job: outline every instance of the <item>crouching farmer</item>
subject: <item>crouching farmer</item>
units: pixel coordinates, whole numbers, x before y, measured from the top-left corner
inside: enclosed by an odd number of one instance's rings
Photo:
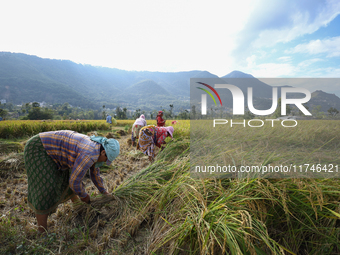
[[[47,230],[47,219],[49,214],[55,211],[59,204],[64,202],[70,199],[74,202],[78,200],[78,196],[85,203],[90,203],[90,196],[86,193],[82,183],[83,177],[90,168],[90,176],[94,184],[102,194],[109,194],[104,187],[99,168],[105,162],[109,165],[118,156],[120,148],[119,142],[114,139],[109,139],[102,137],[88,136],[72,131],[64,130],[58,131],[45,132],[34,136],[26,143],[24,153],[25,164],[28,180],[28,205],[35,213],[38,225],[38,230],[41,234]]]
[[[155,154],[155,146],[159,147],[161,151],[164,149],[163,144],[165,145],[166,144],[165,139],[168,137],[174,138],[173,137],[174,128],[172,126],[166,127],[159,127],[152,125],[148,125],[150,126],[143,127],[140,131],[138,143],[137,148],[138,149],[148,156],[150,162],[154,162],[153,161],[156,155]]]
[[[147,125],[144,114],[143,114],[138,118],[137,118],[132,127],[132,133],[131,138],[132,142],[132,146],[135,146],[135,140],[138,139],[139,139],[139,135],[140,129]]]

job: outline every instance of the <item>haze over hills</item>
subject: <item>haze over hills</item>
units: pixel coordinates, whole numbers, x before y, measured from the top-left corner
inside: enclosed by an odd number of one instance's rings
[[[233,71],[230,73],[220,78],[256,78],[252,76],[253,75],[247,74],[236,70],[234,71]]]
[[[109,68],[78,64],[67,60],[44,59],[34,56],[18,53],[0,52],[0,99],[4,99],[15,104],[19,104],[36,101],[40,102],[44,101],[50,104],[63,103],[67,102],[71,105],[86,108],[98,108],[105,104],[107,108],[113,108],[119,106],[134,110],[138,108],[149,110],[157,110],[162,107],[168,109],[170,104],[174,104],[174,112],[190,108],[190,78],[212,78],[217,82],[232,82],[240,88],[246,95],[247,85],[247,79],[251,78],[254,89],[254,101],[261,110],[271,106],[272,87],[248,74],[238,71],[234,71],[220,78],[207,71],[165,72],[133,71],[127,71],[114,68]],[[320,104],[325,112],[331,107],[340,108],[340,100],[337,96],[320,91],[315,91],[309,103],[311,105]],[[231,94],[224,99],[228,107],[232,106]]]
[[[170,104],[174,104],[175,107],[189,109],[189,79],[202,71],[195,71],[171,73],[159,72],[148,72],[126,71],[118,69],[77,64],[70,61],[64,60],[43,59],[37,57],[19,53],[0,52],[0,99],[4,99],[15,104],[18,104],[35,101],[45,101],[52,104],[68,102],[72,105],[87,108],[100,107],[104,104],[108,107],[115,107],[118,105],[133,108],[138,107],[137,102],[133,98],[139,94],[145,94],[144,90],[148,90],[147,86],[131,91],[129,87],[138,86],[141,81],[150,80],[157,84],[165,96],[154,99],[153,106],[158,108],[161,106],[166,107]],[[141,96],[138,104],[149,104],[147,97]],[[152,93],[159,94],[158,90],[154,88]]]

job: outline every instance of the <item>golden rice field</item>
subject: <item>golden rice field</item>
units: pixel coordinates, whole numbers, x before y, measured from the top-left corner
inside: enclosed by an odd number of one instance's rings
[[[298,126],[289,128],[284,127],[278,123],[273,128],[270,124],[259,128],[254,128],[247,126],[237,125],[233,127],[226,125],[218,125],[212,128],[212,120],[202,120],[200,121],[193,121],[191,127],[191,141],[192,163],[198,166],[215,165],[234,166],[238,169],[246,167],[276,166],[288,168],[296,171],[296,175],[281,174],[283,175],[276,174],[276,177],[295,176],[303,177],[307,168],[316,174],[323,175],[326,177],[340,177],[340,121],[336,120],[302,120],[298,121]],[[217,176],[217,173],[213,174],[208,175]]]
[[[158,153],[155,161],[151,164],[144,155],[137,151],[129,145],[130,132],[118,138],[121,145],[121,153],[109,168],[101,168],[102,175],[112,197],[99,196],[89,178],[85,180],[87,191],[93,195],[91,206],[84,204],[75,205],[69,202],[59,206],[57,212],[51,215],[48,222],[49,234],[45,237],[39,237],[36,232],[35,219],[26,204],[27,182],[22,163],[18,152],[5,152],[0,158],[0,168],[6,169],[12,174],[1,175],[0,196],[0,254],[236,254],[340,254],[340,180],[333,178],[251,178],[197,178],[190,173],[191,160],[195,161],[199,156],[201,165],[217,155],[227,164],[238,166],[249,164],[257,165],[302,163],[307,162],[339,164],[339,129],[338,121],[301,121],[296,129],[269,128],[261,129],[237,128],[233,129],[224,127],[213,130],[212,126],[199,125],[191,130],[191,134],[200,137],[201,141],[194,140],[196,147],[190,149],[190,121],[180,121],[174,127],[174,140],[167,139],[167,148]],[[116,126],[110,127],[103,121],[98,121],[105,126],[88,131],[97,131],[104,135],[108,132],[114,132],[119,129],[127,131],[134,121],[118,121]],[[25,122],[26,128],[30,125],[47,125],[39,122]],[[9,142],[14,140],[1,137],[1,142]],[[23,130],[17,122],[16,130]],[[40,129],[36,127],[29,132],[36,132]],[[84,126],[90,122],[78,123]],[[61,129],[72,129],[66,126]],[[147,124],[155,124],[152,120]]]
[[[89,132],[97,130],[111,130],[115,125],[122,126],[127,126],[131,127],[135,120],[114,120],[112,125],[108,124],[105,120],[49,120],[45,121],[39,120],[11,120],[9,121],[0,121],[0,138],[5,139],[21,138],[22,137],[32,136],[41,132],[56,130],[73,130],[78,132],[83,133]],[[179,132],[182,132],[183,129],[188,130],[189,124],[184,125],[180,125]],[[149,120],[147,124],[156,125],[156,120]],[[189,121],[181,121],[181,123],[189,123]],[[169,125],[172,121],[168,121]]]
[[[92,121],[74,121],[70,120],[58,121],[52,121],[30,120],[23,121],[17,120],[13,120],[9,121],[0,121],[0,138],[6,139],[10,139],[28,136],[32,136],[38,133],[47,131],[58,130],[73,130],[79,132],[89,132],[95,130],[109,130],[109,125],[104,120]]]

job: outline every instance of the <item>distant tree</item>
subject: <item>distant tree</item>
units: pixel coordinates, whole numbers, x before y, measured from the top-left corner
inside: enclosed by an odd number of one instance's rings
[[[91,120],[95,119],[94,118],[94,114],[93,110],[89,110],[86,114],[86,117],[84,118]]]
[[[67,102],[63,104],[62,107],[63,112],[64,111],[69,111],[67,110],[71,107],[70,106]]]
[[[173,104],[168,105],[170,106],[169,117],[172,118],[173,116],[172,117],[173,113],[173,106],[174,108]]]
[[[23,112],[24,110],[27,114],[31,108],[31,107],[30,103],[26,103],[24,107],[24,108]]]
[[[336,108],[330,107],[332,108],[328,109],[329,116],[330,115],[332,116],[330,117],[335,117],[339,112]]]
[[[134,119],[136,119],[140,117],[141,113],[141,109],[136,109],[135,113],[133,115]]]
[[[277,107],[273,115],[274,118],[277,118],[282,116],[281,113],[281,98],[279,98],[278,102]],[[289,105],[286,105],[286,115],[289,115],[290,114],[292,109],[291,108]]]
[[[256,116],[248,109],[245,111],[244,118],[245,119],[252,119]]]
[[[122,114],[122,118],[120,119],[127,119],[127,108],[124,107],[123,110]]]
[[[220,115],[221,120],[223,117],[223,107],[220,107],[220,114],[219,112]]]
[[[307,110],[309,110],[309,105],[308,107],[307,103],[303,103],[302,106]],[[297,110],[297,115],[304,116],[303,112],[298,109]]]
[[[191,119],[196,119],[196,108],[195,110],[196,106],[194,105],[192,105],[191,110]]]
[[[170,117],[170,112],[164,109],[162,109],[163,113],[163,119],[169,119]]]
[[[12,103],[8,103],[7,102],[6,107],[9,112],[13,112],[14,110],[14,105]]]
[[[153,110],[150,114],[151,119],[155,119],[158,113],[157,110]]]
[[[51,119],[53,118],[53,111],[47,108],[44,108],[42,111],[40,107],[32,107],[34,108],[30,110],[27,116],[28,119],[33,120]]]
[[[8,113],[7,110],[3,109],[0,108],[0,117],[5,118],[6,117]]]
[[[313,118],[314,117],[319,119],[324,117],[323,111],[322,113],[321,110],[321,105],[316,105],[318,106],[313,106],[312,111]]]
[[[37,102],[33,102],[32,105],[33,109],[34,108],[40,107],[40,104]]]
[[[105,121],[106,118],[105,105],[102,106],[103,110],[102,113],[102,117]]]
[[[124,107],[122,110],[119,106],[117,108],[116,106],[116,111],[115,118],[118,119],[127,119],[127,108]]]
[[[122,110],[121,110],[120,106],[118,106],[116,107],[116,111],[115,118],[117,119],[121,119]]]
[[[178,117],[177,115],[178,119],[190,119],[190,115],[188,110],[183,110],[185,111],[181,111],[178,115]]]

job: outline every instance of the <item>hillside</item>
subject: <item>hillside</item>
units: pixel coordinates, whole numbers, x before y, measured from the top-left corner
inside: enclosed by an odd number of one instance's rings
[[[152,80],[145,80],[140,82],[139,82],[130,86],[124,90],[120,96],[122,98],[118,102],[122,105],[127,105],[133,103],[143,109],[143,110],[150,111],[154,110],[152,106],[167,106],[173,103],[176,99],[166,90],[161,86]]]
[[[188,102],[189,96],[189,83],[190,77],[197,76],[201,71],[180,72],[174,73],[140,71],[127,71],[114,68],[97,67],[86,65],[77,64],[66,60],[44,59],[34,56],[18,53],[0,52],[0,99],[5,99],[15,104],[19,104],[34,101],[45,101],[51,103],[62,103],[67,102],[73,105],[89,108],[96,107],[100,107],[104,104],[108,107],[115,107],[117,104],[126,102],[125,106],[133,108],[138,106],[135,101],[131,100],[128,88],[145,80],[151,80],[159,85],[158,89],[171,101],[182,100]],[[185,108],[190,108],[187,102]],[[159,105],[153,105],[153,107],[159,107]],[[157,94],[161,93],[153,90]]]
[[[315,106],[320,105],[321,107],[321,111],[327,112],[327,110],[331,107],[338,109],[340,109],[340,99],[334,94],[327,93],[323,91],[319,90],[318,90],[314,92],[313,91],[309,105],[313,105]]]
[[[230,73],[220,78],[256,78],[252,76],[252,75],[244,73],[240,71],[234,70],[236,71],[233,71]]]
[[[18,53],[0,52],[0,99],[4,99],[14,104],[19,104],[36,101],[40,102],[44,101],[50,104],[67,102],[72,105],[84,108],[99,109],[104,105],[108,108],[113,108],[120,106],[133,110],[139,108],[147,111],[162,108],[168,108],[169,104],[174,104],[174,112],[190,108],[189,99],[201,95],[197,89],[190,92],[190,78],[196,78],[202,80],[209,79],[210,84],[225,83],[234,84],[240,88],[246,99],[247,95],[247,87],[253,87],[254,106],[258,109],[267,109],[271,107],[272,87],[249,74],[238,71],[234,71],[220,78],[216,75],[206,71],[166,72],[132,71],[127,71],[114,68],[98,67],[79,64],[66,60],[45,59],[34,56]],[[315,91],[309,105],[321,105],[322,111],[327,111],[331,106],[340,109],[340,99],[335,95],[328,94],[324,92]],[[232,94],[227,92],[221,96],[225,107],[232,108]]]

